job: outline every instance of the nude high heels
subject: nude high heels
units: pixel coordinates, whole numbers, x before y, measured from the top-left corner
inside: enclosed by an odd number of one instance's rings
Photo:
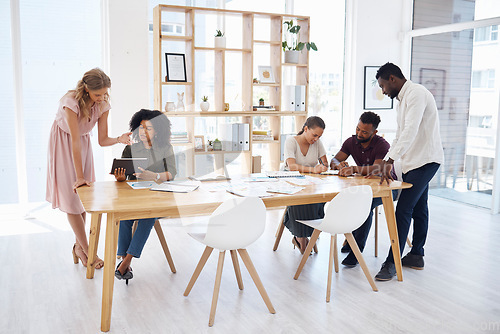
[[[78,264],[79,262],[79,257],[77,256],[75,251],[76,243],[75,243],[72,249],[72,253],[74,262],[74,264]]]
[[[73,247],[72,252],[74,263],[74,264],[78,264],[80,259],[80,262],[81,260],[83,266],[86,267],[86,263],[84,263],[84,262],[78,254],[76,254],[76,250],[75,249],[77,245],[76,242]]]

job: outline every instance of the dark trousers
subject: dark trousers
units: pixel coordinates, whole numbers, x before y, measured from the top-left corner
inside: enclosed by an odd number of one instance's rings
[[[424,245],[426,240],[428,229],[428,184],[439,168],[440,164],[436,163],[428,163],[403,175],[403,181],[413,185],[411,188],[402,190],[401,195],[398,201],[395,212],[397,225],[400,251],[402,256],[412,218],[414,222],[414,227],[411,254],[424,256]],[[390,248],[386,261],[394,263],[392,251]]]

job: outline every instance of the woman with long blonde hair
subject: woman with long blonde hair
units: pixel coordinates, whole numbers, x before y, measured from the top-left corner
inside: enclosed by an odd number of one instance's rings
[[[72,252],[75,265],[80,258],[83,265],[87,266],[88,243],[85,228],[86,213],[76,193],[76,188],[88,185],[95,180],[92,149],[90,139],[90,132],[98,123],[98,141],[100,146],[109,146],[119,143],[129,145],[130,141],[130,133],[124,133],[120,136],[113,138],[108,136],[108,126],[107,121],[110,108],[108,90],[111,86],[111,80],[102,70],[95,68],[85,73],[82,79],[78,81],[76,89],[68,91],[59,102],[59,107],[49,137],[46,200],[51,202],[53,208],[57,208],[66,213],[69,222],[74,232],[76,239]],[[97,257],[94,264],[97,269],[102,268],[104,264],[102,260]]]

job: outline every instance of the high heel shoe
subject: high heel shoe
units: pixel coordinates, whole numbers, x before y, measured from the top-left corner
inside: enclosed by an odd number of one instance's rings
[[[292,244],[294,245],[294,250],[296,246],[299,250],[302,255],[304,252],[301,248],[300,244],[295,236],[294,236],[292,240]]]
[[[74,264],[78,264],[79,262],[79,257],[77,256],[75,251],[76,243],[75,243],[72,249],[72,253],[74,262]]]
[[[83,266],[86,267],[86,263],[84,263],[83,259],[77,254],[75,249],[77,245],[76,243],[75,243],[72,249],[72,253],[74,262],[74,264],[78,264],[80,259],[80,262],[81,260]]]
[[[126,285],[128,285],[128,280],[133,278],[132,268],[130,266],[124,274],[121,274],[121,273],[118,269],[120,266],[122,262],[121,260],[120,262],[117,266],[115,272],[115,277],[121,280],[125,279],[126,281]]]

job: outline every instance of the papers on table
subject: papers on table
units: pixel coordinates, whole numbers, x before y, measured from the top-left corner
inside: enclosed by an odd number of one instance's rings
[[[298,187],[284,181],[280,180],[279,182],[260,182],[256,183],[248,182],[241,184],[233,184],[226,188],[227,191],[236,195],[243,196],[265,197],[272,196],[271,193],[288,194],[294,194],[302,190],[304,187]]]
[[[239,196],[246,197],[268,197],[273,195],[269,193],[268,193],[266,187],[259,185],[247,184],[249,185],[231,186],[226,189],[229,193],[231,193]]]
[[[267,188],[267,192],[273,193],[288,194],[294,194],[302,190],[304,188],[302,187],[298,187],[286,182],[278,182],[280,183],[269,185]]]
[[[211,173],[206,175],[200,176],[190,176],[189,178],[192,180],[204,182],[202,181],[219,181],[228,180],[232,179],[224,175]]]
[[[195,190],[199,187],[200,183],[199,182],[191,181],[167,181],[157,185],[153,185],[149,190],[160,191],[172,192],[187,193]]]
[[[147,189],[151,188],[154,184],[157,184],[153,181],[135,181],[133,182],[127,182],[128,185],[133,189]]]

